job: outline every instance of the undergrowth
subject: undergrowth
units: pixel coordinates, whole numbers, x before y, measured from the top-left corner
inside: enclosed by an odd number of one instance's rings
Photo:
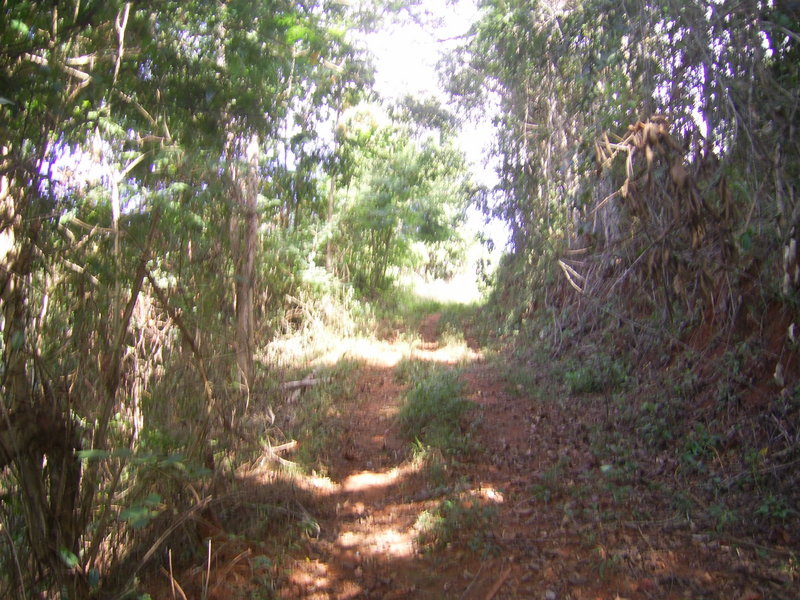
[[[574,314],[569,307],[555,317],[547,310],[510,317],[494,307],[498,335],[497,368],[505,377],[508,390],[544,407],[552,406],[576,414],[576,432],[587,431],[586,439],[601,473],[593,470],[578,475],[589,485],[603,492],[608,504],[595,515],[603,520],[614,515],[645,515],[646,519],[669,518],[690,523],[692,527],[725,539],[752,538],[765,548],[795,547],[800,534],[800,500],[795,466],[800,456],[800,386],[776,387],[775,363],[779,358],[758,331],[716,336],[689,344],[697,323],[671,327],[651,325],[657,318],[622,321],[615,316],[623,308]],[[530,492],[537,501],[567,507],[578,500],[576,488],[564,486],[570,477],[558,461],[531,483]],[[636,500],[638,496],[658,499],[657,504]]]
[[[486,334],[476,317],[481,305],[477,303],[446,302],[427,297],[421,297],[410,287],[400,287],[370,304],[370,316],[379,326],[379,336],[383,338],[388,332],[404,331],[417,333],[426,318],[433,314],[440,314],[437,334],[459,334],[468,328],[482,339],[486,340]]]
[[[465,454],[474,449],[472,438],[472,423],[466,418],[474,406],[463,397],[464,388],[456,370],[434,370],[418,381],[407,391],[399,413],[399,418],[402,435],[410,441],[416,441],[438,449],[448,455]]]
[[[319,475],[327,475],[331,452],[335,451],[336,443],[347,417],[346,410],[353,401],[355,392],[352,375],[363,365],[358,361],[344,358],[331,367],[317,370],[314,375],[322,382],[308,388],[296,399],[282,406],[280,418],[287,437],[300,441],[294,460],[301,470]]]
[[[465,541],[468,550],[485,556],[498,553],[499,549],[491,533],[498,515],[497,507],[492,504],[483,504],[480,500],[470,497],[465,498],[454,497],[441,500],[434,508],[423,511],[418,517],[415,525],[418,546],[427,553],[441,551],[458,541]]]

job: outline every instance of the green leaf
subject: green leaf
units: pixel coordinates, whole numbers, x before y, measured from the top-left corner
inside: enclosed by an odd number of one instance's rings
[[[30,33],[30,29],[28,25],[19,20],[13,19],[10,22],[10,28],[24,36],[26,36]]]
[[[24,344],[25,340],[25,336],[23,331],[15,331],[12,336],[11,343],[11,348],[15,351],[21,349]]]
[[[742,251],[746,253],[750,251],[753,245],[753,232],[751,229],[747,229],[747,230],[741,233],[739,237],[739,241]]]
[[[106,450],[94,449],[87,449],[85,450],[79,450],[77,453],[78,458],[85,461],[96,460],[104,459],[109,457],[110,453]]]
[[[79,560],[77,556],[66,548],[63,547],[59,549],[59,554],[62,560],[69,569],[75,569],[79,564]]]
[[[133,529],[140,529],[148,525],[151,520],[156,517],[159,513],[143,505],[136,505],[126,509],[120,513],[119,518],[124,521],[126,521]]]
[[[162,465],[167,466],[182,466],[185,460],[185,456],[179,453],[173,453],[166,458],[161,461]]]
[[[118,458],[129,458],[133,455],[133,451],[128,448],[118,448],[111,451],[110,456]]]
[[[151,493],[144,499],[143,503],[147,506],[154,507],[160,504],[162,500],[162,498],[159,494],[155,493]]]
[[[98,587],[100,579],[99,571],[95,568],[91,568],[88,574],[88,582],[91,589],[95,589]]]
[[[309,33],[309,29],[303,25],[293,25],[287,30],[286,35],[286,39],[288,44],[293,44],[299,40],[307,38]]]
[[[609,464],[604,464],[600,466],[600,469],[603,474],[608,474],[613,470],[613,466]]]

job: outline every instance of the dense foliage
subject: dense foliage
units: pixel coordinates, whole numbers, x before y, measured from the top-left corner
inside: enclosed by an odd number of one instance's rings
[[[448,139],[442,141],[427,135],[414,135],[407,126],[393,125],[378,127],[373,124],[368,131],[369,144],[356,146],[363,149],[356,172],[358,181],[342,190],[339,200],[342,207],[336,235],[339,262],[344,273],[361,291],[384,290],[394,281],[396,268],[420,265],[433,274],[442,274],[458,265],[459,236],[456,229],[463,220],[466,201],[472,193],[464,159]],[[364,136],[366,132],[357,130],[356,136]]]
[[[559,271],[589,295],[605,282],[620,278],[617,289],[633,281],[627,271],[638,273],[634,286],[668,317],[682,306],[691,314],[700,304],[719,314],[736,314],[740,287],[752,265],[767,277],[765,289],[778,294],[784,280],[782,253],[796,233],[797,136],[794,125],[798,97],[797,10],[792,2],[587,2],[485,2],[473,36],[453,60],[450,87],[467,111],[478,109],[489,99],[498,99],[496,151],[500,161],[498,188],[483,209],[510,224],[517,266],[533,279],[528,288],[540,298]],[[784,297],[794,297],[797,283],[792,273]]]
[[[800,143],[796,124],[800,97],[800,6],[792,1],[683,1],[649,2],[486,0],[470,37],[448,63],[450,90],[466,115],[496,103],[495,140],[499,185],[482,202],[484,212],[509,224],[513,248],[499,269],[491,303],[501,319],[500,331],[513,337],[523,358],[541,351],[564,362],[566,393],[605,395],[608,427],[619,428],[625,451],[680,456],[704,431],[718,455],[716,463],[693,482],[695,498],[729,517],[717,525],[762,536],[785,526],[797,530],[796,514],[781,513],[770,523],[744,515],[769,513],[767,500],[778,498],[781,506],[797,506],[798,481],[794,466],[799,454],[800,396],[797,340]],[[727,469],[740,469],[737,486],[721,485]],[[762,470],[749,473],[747,461],[757,454],[765,458]],[[676,469],[674,481],[691,482],[692,475]],[[628,394],[619,389],[623,381],[632,385]]]
[[[0,595],[25,597],[42,592],[77,598],[124,592],[172,531],[207,503],[204,479],[234,442],[249,439],[238,429],[256,395],[276,384],[259,352],[296,309],[308,273],[322,271],[326,250],[355,274],[372,273],[356,282],[365,292],[384,281],[388,264],[397,264],[407,239],[438,243],[451,235],[452,220],[437,219],[456,191],[443,200],[433,169],[456,178],[456,156],[432,160],[438,149],[390,141],[379,151],[381,163],[361,163],[370,139],[349,139],[346,153],[335,129],[342,113],[370,97],[373,67],[359,43],[359,30],[375,24],[383,7],[336,2],[157,1],[147,2],[3,2],[0,14],[0,287],[2,298],[0,466],[2,473]],[[329,205],[327,190],[350,184],[392,216],[380,226],[391,242],[364,250],[357,239],[331,233],[345,222],[353,233],[374,223],[368,209]],[[333,278],[316,276],[313,290],[334,292]],[[165,535],[153,540],[153,521],[161,522]],[[383,181],[371,170],[386,167]]]

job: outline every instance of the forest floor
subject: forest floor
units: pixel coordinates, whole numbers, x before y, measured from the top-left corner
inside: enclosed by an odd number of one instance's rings
[[[210,585],[222,598],[343,599],[359,598],[607,600],[727,598],[745,600],[800,597],[796,558],[752,542],[719,535],[697,523],[681,504],[686,492],[675,489],[658,457],[636,457],[636,467],[621,463],[613,448],[597,441],[614,438],[607,405],[596,396],[568,397],[553,381],[546,362],[529,366],[533,371],[516,380],[509,376],[509,363],[501,352],[480,348],[468,329],[463,335],[442,329],[439,312],[423,318],[418,332],[390,331],[377,341],[344,343],[328,361],[347,360],[356,366],[347,372],[351,392],[339,400],[323,452],[327,469],[324,477],[294,474],[291,504],[305,516],[302,538],[270,566],[270,593],[242,582],[234,593],[236,572],[254,579],[254,555],[271,555],[269,539],[249,547],[247,561],[231,558],[219,565]],[[460,426],[470,445],[452,452],[411,443],[403,433],[399,416],[408,387],[414,383],[414,364],[459,374],[462,396],[473,406]],[[242,479],[267,486],[274,476],[259,467],[242,474]]]

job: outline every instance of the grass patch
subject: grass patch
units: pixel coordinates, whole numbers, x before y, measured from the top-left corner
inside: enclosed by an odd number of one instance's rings
[[[407,384],[430,377],[437,367],[432,362],[410,357],[405,357],[398,362],[395,368],[394,375],[395,379],[398,383]]]
[[[375,322],[381,323],[381,328],[390,331],[401,330],[417,332],[427,316],[437,313],[441,314],[438,328],[440,332],[460,332],[467,328],[471,330],[476,328],[466,326],[479,322],[476,316],[482,305],[476,303],[466,304],[462,303],[441,301],[430,297],[421,296],[409,287],[397,287],[372,303],[371,308],[372,316]]]
[[[485,505],[474,498],[463,499],[451,498],[442,501],[432,509],[423,511],[418,517],[415,527],[418,532],[417,543],[424,551],[433,552],[443,550],[455,542],[464,541],[469,549],[484,556],[495,553],[498,549],[492,538],[491,529],[497,517],[497,507],[493,505]]]
[[[375,321],[386,324],[389,330],[403,329],[417,331],[424,320],[429,315],[443,310],[444,304],[434,299],[421,297],[409,288],[404,287],[393,288],[391,294],[387,294],[374,302],[373,306]]]
[[[627,368],[621,359],[614,359],[603,353],[596,353],[588,360],[564,372],[564,382],[570,394],[595,393],[620,390],[627,378]]]
[[[463,398],[463,385],[455,371],[441,370],[431,373],[408,390],[399,414],[402,435],[410,441],[415,441],[438,449],[446,454],[454,455],[468,452],[472,449],[471,428],[465,417],[473,407],[472,403]]]

